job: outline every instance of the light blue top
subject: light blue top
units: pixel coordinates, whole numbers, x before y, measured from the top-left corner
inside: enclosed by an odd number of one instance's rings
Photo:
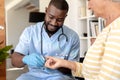
[[[22,54],[27,55],[32,53],[36,53],[40,54],[44,56],[53,56],[61,58],[66,59],[67,56],[68,58],[68,60],[77,61],[78,61],[79,57],[80,42],[79,37],[76,32],[72,30],[65,26],[63,26],[63,31],[66,36],[67,36],[68,40],[67,42],[65,36],[61,36],[60,39],[60,41],[58,41],[58,36],[62,33],[62,29],[59,29],[55,34],[50,37],[49,37],[44,28],[42,30],[44,31],[42,31],[43,53],[41,53],[41,29],[43,25],[44,22],[40,22],[36,24],[26,28],[23,32],[20,38],[18,45],[16,47],[15,52],[18,52]],[[67,78],[69,77],[62,74],[62,73],[57,70],[53,70],[43,67],[36,69],[38,68],[30,68],[29,66],[29,71],[30,72],[26,73],[39,78],[38,80],[43,80],[41,79],[46,80],[71,80]],[[61,79],[56,79],[56,78],[54,79],[57,75],[62,77]],[[47,79],[48,77],[52,79]],[[32,80],[30,79],[29,79],[28,80]],[[24,79],[26,80],[28,79]],[[66,77],[63,77],[64,76]]]

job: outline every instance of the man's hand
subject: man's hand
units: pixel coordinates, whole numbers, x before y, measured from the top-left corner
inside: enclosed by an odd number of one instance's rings
[[[22,60],[24,64],[28,65],[30,67],[39,68],[44,66],[45,60],[43,56],[41,55],[35,54],[37,53],[32,53],[32,54],[24,56]]]

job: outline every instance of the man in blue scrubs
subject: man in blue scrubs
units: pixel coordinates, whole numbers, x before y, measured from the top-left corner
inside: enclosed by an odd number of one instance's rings
[[[76,32],[75,32],[67,27],[68,26],[63,25],[65,18],[66,18],[69,7],[67,2],[65,1],[67,0],[51,0],[48,6],[48,8],[46,8],[45,16],[45,20],[42,22],[38,22],[37,24],[33,25],[30,26],[25,29],[20,37],[19,43],[18,44],[15,49],[15,51],[12,55],[12,62],[13,66],[18,67],[24,67],[26,64],[29,68],[29,72],[23,74],[15,80],[74,80],[72,76],[71,76],[66,73],[65,72],[66,69],[62,68],[55,70],[50,69],[45,67],[44,65],[46,56],[52,56],[60,58],[69,60],[76,61],[79,59],[79,51],[80,45],[79,38]]]

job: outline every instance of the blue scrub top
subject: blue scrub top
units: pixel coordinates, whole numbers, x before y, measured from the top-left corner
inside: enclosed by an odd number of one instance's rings
[[[20,37],[19,42],[15,49],[15,52],[18,52],[22,54],[27,55],[34,53],[45,56],[52,56],[64,59],[68,58],[68,60],[77,61],[79,60],[79,58],[80,42],[79,37],[76,32],[72,30],[64,25],[63,26],[63,31],[66,36],[67,36],[68,40],[69,41],[66,41],[66,37],[62,35],[61,37],[60,35],[60,41],[58,41],[58,36],[62,33],[62,29],[61,28],[54,34],[50,37],[48,35],[44,28],[42,30],[43,23],[45,22],[40,22],[36,24],[26,28],[25,29]],[[53,76],[60,75],[58,76],[63,76],[63,74],[57,70],[52,70],[44,67],[38,68],[32,68],[28,66],[29,68],[29,74],[33,75],[34,76],[39,77],[39,79],[45,78],[43,79],[46,80],[48,79],[44,79],[50,76],[52,77]],[[42,37],[43,41],[42,39],[43,44],[42,49],[43,49],[43,53],[41,53],[41,29],[42,31]],[[65,79],[63,80],[69,80],[67,79],[63,78]],[[52,80],[54,80],[53,78]]]

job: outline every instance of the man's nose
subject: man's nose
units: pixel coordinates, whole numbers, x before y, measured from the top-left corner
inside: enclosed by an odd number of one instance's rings
[[[52,19],[51,22],[52,25],[57,25],[57,20],[56,19]]]

